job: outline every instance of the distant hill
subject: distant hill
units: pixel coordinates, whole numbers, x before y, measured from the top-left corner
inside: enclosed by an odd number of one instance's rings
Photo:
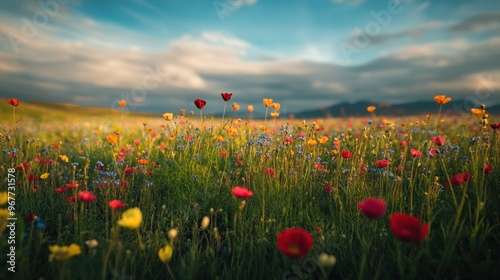
[[[431,114],[436,114],[440,106],[432,101],[426,101],[401,104],[391,104],[383,102],[378,102],[360,101],[355,103],[342,103],[315,110],[305,111],[293,115],[297,118],[317,118],[334,117],[357,116],[370,116],[366,109],[370,105],[376,106],[376,115],[381,116],[399,116],[418,115],[430,113]],[[442,114],[456,114],[465,113],[470,114],[471,104],[469,102],[463,101],[452,101],[444,105],[443,104]],[[500,105],[491,106],[486,108],[488,113],[491,114],[500,115]]]

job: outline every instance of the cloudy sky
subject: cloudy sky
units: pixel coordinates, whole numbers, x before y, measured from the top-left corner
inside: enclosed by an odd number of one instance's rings
[[[258,112],[263,111],[262,98],[271,98],[282,104],[282,113],[293,113],[347,101],[367,100],[377,102],[401,103],[419,100],[431,100],[434,95],[441,93],[456,99],[465,99],[493,105],[500,102],[500,5],[497,0],[389,1],[347,0],[88,0],[1,0],[0,9],[0,98],[17,97],[22,100],[39,100],[116,108],[116,100],[125,99],[132,110],[159,112],[195,109],[192,101],[198,97],[207,101],[206,113],[222,111],[221,92],[233,92],[233,101],[244,107],[252,103]]]

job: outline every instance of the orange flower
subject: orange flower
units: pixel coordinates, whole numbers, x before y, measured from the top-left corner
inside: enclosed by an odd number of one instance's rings
[[[118,105],[121,107],[125,107],[127,103],[125,100],[120,100],[119,102],[118,100]]]
[[[322,136],[322,137],[318,139],[319,144],[323,144],[325,143],[329,140],[327,136]]]
[[[232,108],[236,111],[238,111],[240,109],[240,105],[239,105],[236,103],[235,102],[232,106]]]
[[[451,97],[447,97],[444,95],[438,95],[434,97],[434,101],[438,104],[443,105],[451,101]]]
[[[253,105],[248,105],[247,109],[249,112],[253,112],[254,108]]]
[[[112,145],[116,143],[118,139],[118,136],[116,134],[112,133],[111,133],[107,135],[107,139],[110,145]]]
[[[20,103],[18,99],[16,98],[10,98],[6,100],[8,101],[7,102],[11,105],[15,107],[17,107]]]
[[[376,107],[374,106],[369,106],[366,108],[369,113],[371,113],[375,111],[376,109]]]
[[[275,111],[278,111],[280,108],[280,103],[272,103],[271,106]]]
[[[271,117],[276,118],[280,115],[279,114],[278,112],[271,112],[270,115]]]
[[[264,103],[265,107],[270,107],[273,102],[273,101],[272,99],[264,98],[263,101],[263,105]]]
[[[149,164],[147,163],[149,162],[148,159],[144,158],[139,159],[137,160],[138,164],[143,165]]]
[[[307,141],[307,144],[310,146],[315,146],[317,143],[317,141],[313,139],[311,139]]]
[[[484,113],[485,115],[485,110],[474,108],[472,108],[471,111],[471,113],[478,117],[483,115]]]

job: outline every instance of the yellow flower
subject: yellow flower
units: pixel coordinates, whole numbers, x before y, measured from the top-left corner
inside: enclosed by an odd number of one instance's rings
[[[320,144],[324,144],[325,143],[329,140],[327,136],[322,136],[322,137],[318,139],[318,141]]]
[[[120,100],[119,102],[118,100],[118,105],[121,107],[125,107],[127,103],[125,100]]]
[[[11,218],[11,216],[8,210],[6,209],[0,209],[0,233],[1,235],[6,228],[8,224],[8,218]]]
[[[329,255],[325,253],[319,254],[318,261],[320,265],[321,266],[327,268],[333,267],[336,263],[336,257],[332,255]]]
[[[253,112],[254,108],[253,105],[248,105],[247,109],[249,112]]]
[[[67,156],[65,155],[61,155],[59,156],[62,161],[64,162],[68,162],[69,160]]]
[[[118,220],[118,224],[119,226],[131,229],[138,229],[140,226],[142,222],[143,218],[141,210],[139,208],[135,207],[136,208],[131,208],[123,212],[120,220]]]
[[[40,175],[40,178],[43,179],[47,179],[49,177],[50,173],[42,173],[44,174]]]
[[[170,240],[174,240],[177,236],[178,234],[178,230],[174,228],[175,229],[170,229],[168,232],[168,236]]]
[[[8,201],[8,192],[0,192],[0,205],[6,204]]]
[[[271,112],[270,115],[271,117],[276,118],[280,115],[279,114],[278,112]]]
[[[371,113],[375,111],[376,109],[376,107],[374,106],[369,106],[366,108],[369,113]]]
[[[337,150],[331,150],[332,155],[338,155],[339,151]]]
[[[265,107],[270,107],[273,101],[272,99],[264,98],[263,101],[263,105],[264,103]]]
[[[451,98],[449,97],[444,96],[446,95],[438,95],[434,97],[434,101],[438,104],[443,105],[451,101]]]
[[[172,257],[173,251],[171,246],[169,245],[164,246],[166,247],[161,248],[158,252],[158,256],[163,263],[166,263],[170,261]]]
[[[165,113],[161,116],[163,116],[165,120],[170,121],[173,119],[173,113],[167,113],[169,112]]]
[[[271,106],[275,111],[278,111],[280,108],[280,103],[272,103]]]
[[[85,241],[85,244],[90,248],[94,248],[98,246],[99,244],[99,242],[95,239],[91,239],[93,240],[89,240]]]
[[[240,105],[239,105],[236,103],[235,102],[232,106],[232,108],[236,111],[238,111],[240,109]]]
[[[208,216],[204,216],[202,220],[201,225],[202,230],[204,230],[209,226],[210,222],[210,218]]]
[[[57,260],[66,260],[74,256],[81,254],[81,250],[80,246],[74,243],[73,243],[68,246],[63,246],[55,245],[49,246],[49,249],[51,253],[51,257]]]

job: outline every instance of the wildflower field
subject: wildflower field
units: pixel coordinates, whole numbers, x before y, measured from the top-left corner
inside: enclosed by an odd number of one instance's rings
[[[245,108],[233,103],[231,94],[223,93],[219,104],[208,104],[200,99],[194,100],[193,108],[151,117],[126,114],[126,101],[119,102],[120,111],[101,116],[93,114],[35,115],[23,109],[23,102],[11,97],[1,105],[0,212],[1,279],[500,279],[500,132],[500,116],[490,116],[486,107],[474,108],[469,115],[442,115],[449,98],[436,95],[435,114],[393,118],[376,115],[376,106],[367,107],[372,117],[307,120],[287,119],[281,116],[279,100],[265,99]],[[265,117],[252,114],[253,106],[267,109]],[[213,112],[224,109],[223,118],[213,118]],[[247,117],[233,117],[238,110]]]

